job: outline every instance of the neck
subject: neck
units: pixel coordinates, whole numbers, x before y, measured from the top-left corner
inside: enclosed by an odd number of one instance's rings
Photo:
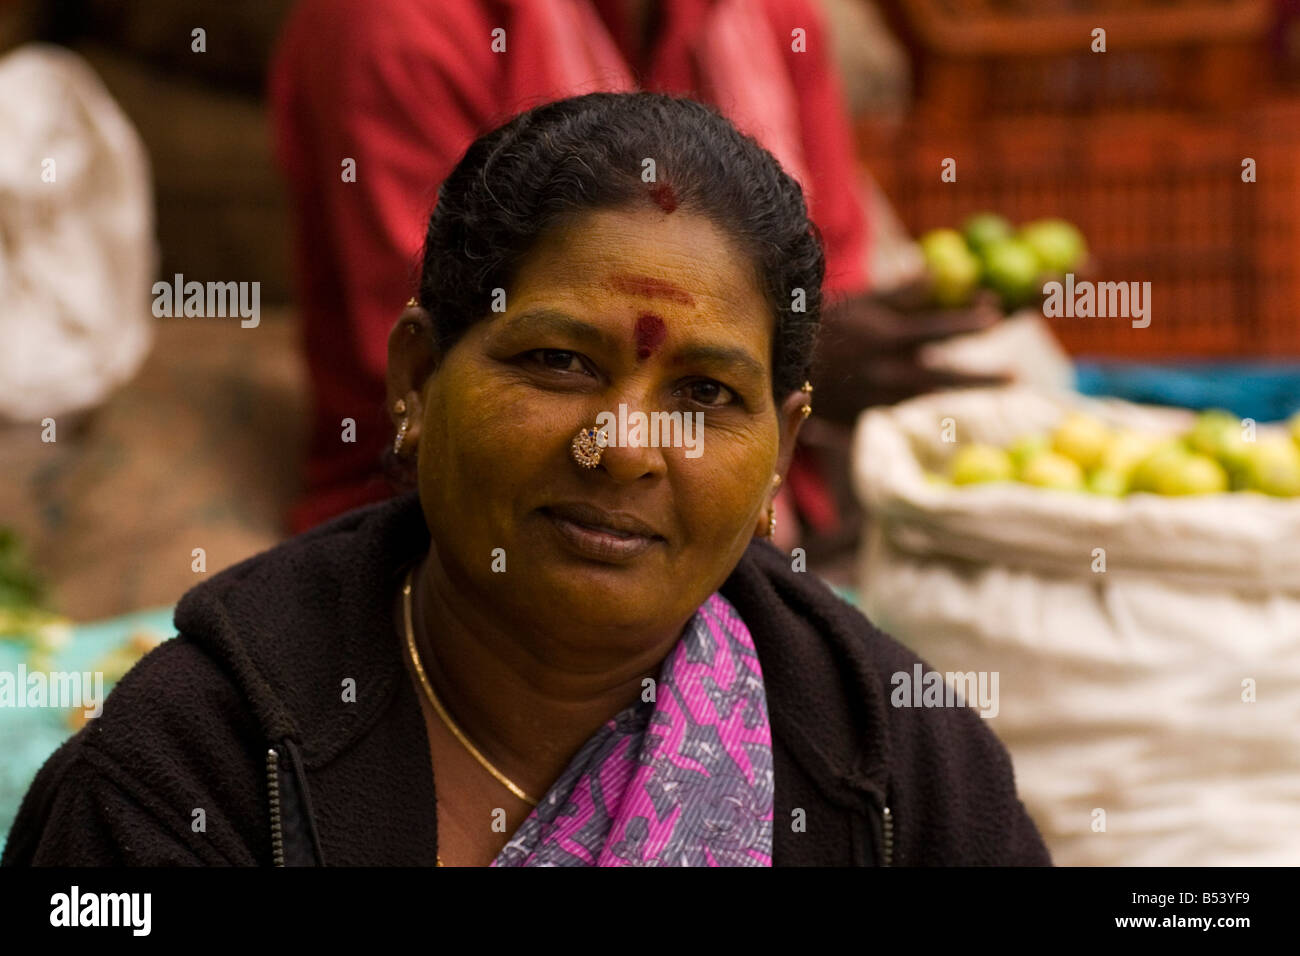
[[[644,677],[657,678],[661,663],[677,641],[686,622],[646,635],[631,654],[610,654],[609,647],[628,647],[626,629],[610,635],[576,632],[567,626],[557,633],[538,620],[513,620],[500,616],[500,603],[488,596],[476,595],[466,582],[451,579],[432,545],[412,578],[412,620],[418,651],[435,692],[463,732],[495,767],[533,797],[539,800],[579,749],[608,720],[641,698]]]

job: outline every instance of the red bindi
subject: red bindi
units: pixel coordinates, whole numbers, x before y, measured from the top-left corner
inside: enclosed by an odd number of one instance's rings
[[[637,359],[644,360],[650,357],[663,342],[666,337],[666,325],[662,319],[652,313],[641,313],[636,320],[634,330]]]
[[[654,185],[650,190],[651,199],[667,213],[671,214],[678,207],[678,200],[674,190],[671,185],[664,183]]]

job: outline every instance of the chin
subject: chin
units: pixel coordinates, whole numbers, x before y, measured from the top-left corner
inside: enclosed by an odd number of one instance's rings
[[[639,629],[658,627],[675,617],[688,616],[699,602],[680,614],[677,607],[684,592],[692,590],[688,582],[681,587],[671,585],[672,578],[659,563],[642,568],[580,562],[555,562],[543,572],[537,572],[527,587],[515,592],[521,596],[526,593],[530,612],[535,614],[538,607],[546,607],[548,619],[569,623],[576,627]],[[673,607],[662,606],[664,598],[672,599]]]

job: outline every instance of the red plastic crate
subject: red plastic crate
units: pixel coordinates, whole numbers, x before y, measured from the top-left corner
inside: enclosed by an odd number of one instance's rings
[[[1239,105],[1259,89],[1268,61],[1262,56],[1275,15],[1271,0],[882,0],[882,9],[911,54],[917,81],[917,114],[930,121],[1016,113],[1067,113],[1150,108],[1225,108]],[[1105,29],[1106,52],[1093,52],[1093,30]]]
[[[861,156],[914,235],[939,226],[958,226],[969,213],[994,209],[1017,223],[1043,216],[1061,216],[1076,223],[1088,238],[1098,281],[1151,281],[1152,319],[1149,328],[1135,329],[1127,319],[1057,318],[1052,324],[1068,350],[1076,354],[1155,357],[1300,356],[1300,172],[1300,101],[1279,101],[1221,114],[1161,112],[1000,119],[954,126],[935,126],[915,117],[887,132],[864,125],[859,136]],[[1257,182],[1243,183],[1241,162],[1246,156],[1257,160]],[[941,162],[949,156],[957,161],[957,182],[941,181]]]

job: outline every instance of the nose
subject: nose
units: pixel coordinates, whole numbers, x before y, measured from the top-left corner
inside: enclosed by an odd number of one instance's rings
[[[650,388],[636,387],[629,383],[622,389],[611,389],[606,400],[613,403],[601,410],[613,413],[614,425],[606,429],[608,444],[603,448],[598,468],[620,484],[627,484],[651,477],[660,477],[666,473],[666,456],[668,449],[652,446],[653,407],[650,402]],[[645,414],[639,432],[635,425],[637,411]]]
[[[643,446],[619,445],[613,443],[624,438],[622,434],[610,434],[610,445],[603,449],[598,469],[603,471],[620,484],[629,484],[644,478],[663,476],[666,469],[664,453],[666,449],[648,446],[649,435],[642,436],[647,443]]]

